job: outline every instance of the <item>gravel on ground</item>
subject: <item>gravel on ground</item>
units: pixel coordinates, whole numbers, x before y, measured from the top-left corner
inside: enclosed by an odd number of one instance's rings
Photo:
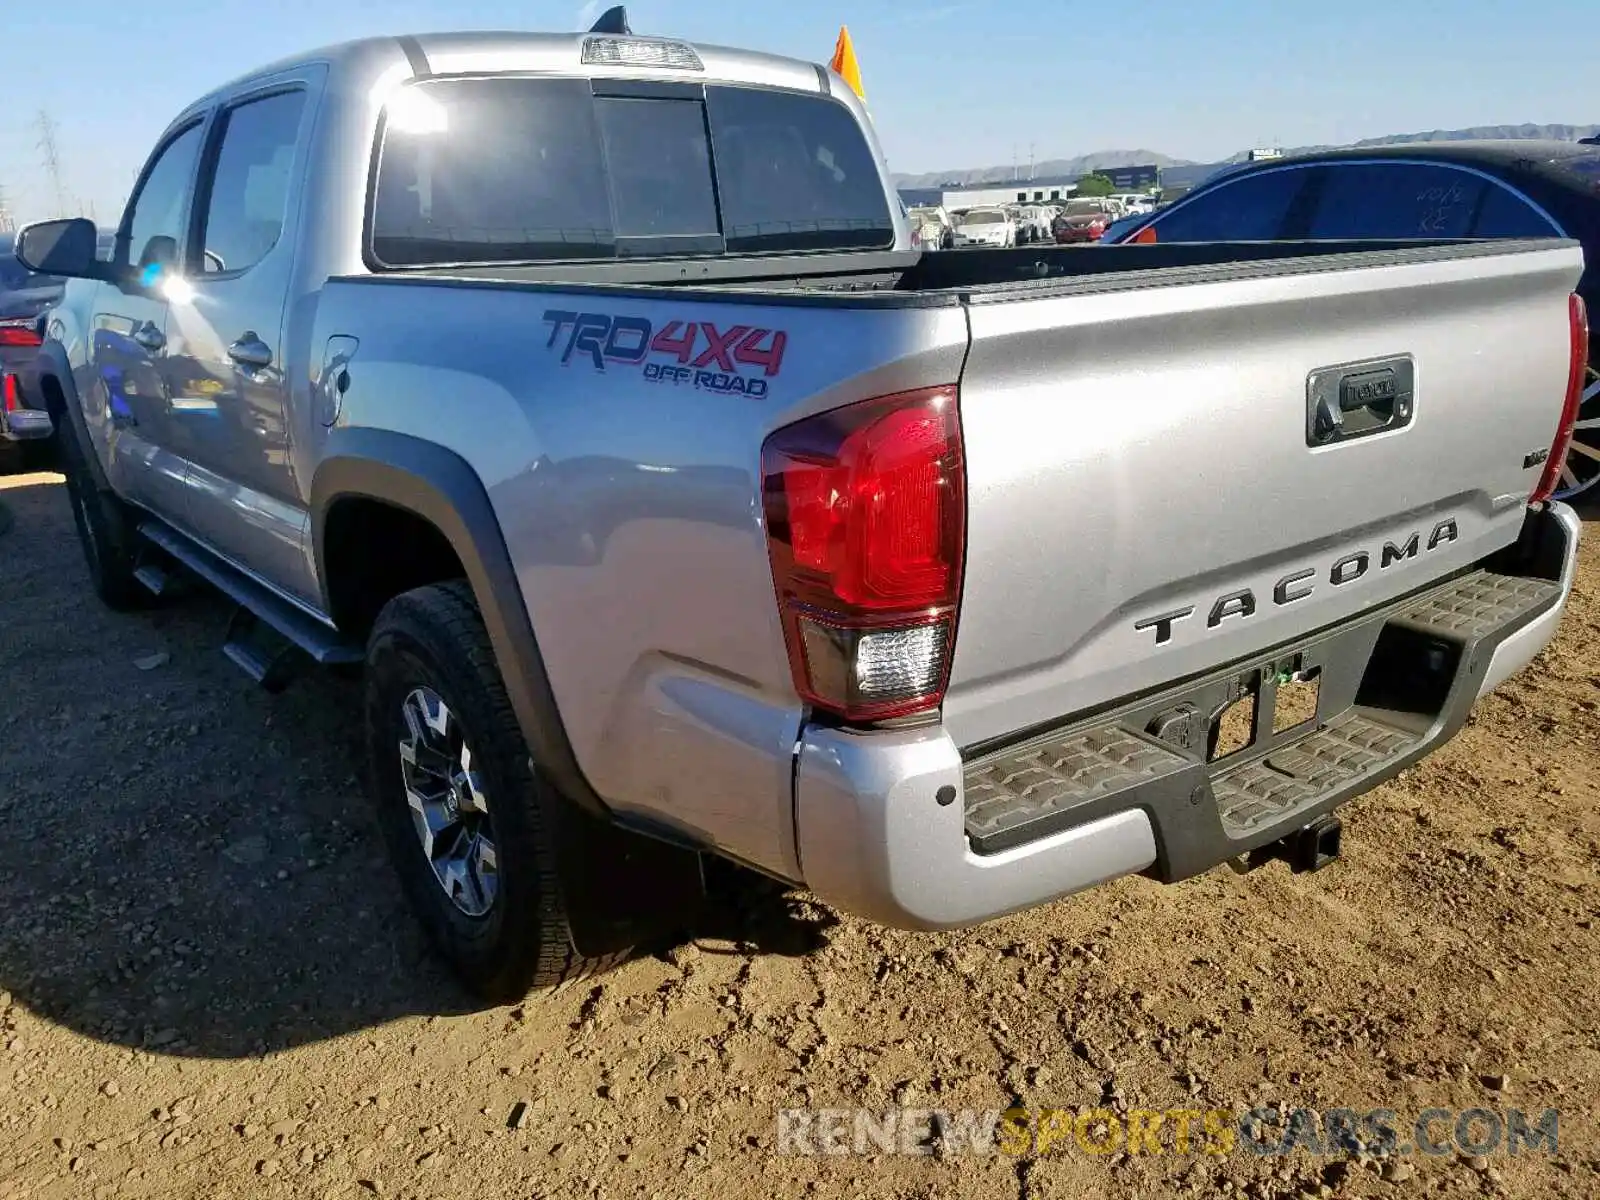
[[[1485,703],[1451,746],[1345,809],[1345,858],[1318,874],[1293,876],[1279,863],[1242,876],[1223,868],[1176,887],[1134,879],[975,930],[941,936],[892,932],[752,883],[742,909],[601,978],[499,1009],[477,1007],[428,954],[401,898],[357,786],[356,684],[313,675],[276,698],[254,689],[219,653],[228,614],[221,600],[199,593],[133,616],[108,613],[92,598],[58,475],[0,478],[16,526],[0,542],[0,1199],[366,1197],[956,1197],[1600,1196],[1600,815],[1596,803],[1600,692],[1600,537],[1592,519],[1578,586],[1555,647]],[[1069,1138],[1052,1153],[801,1155],[780,1144],[780,1109],[927,1109],[1292,1110],[1559,1109],[1559,1153],[1414,1155],[1088,1152]]]

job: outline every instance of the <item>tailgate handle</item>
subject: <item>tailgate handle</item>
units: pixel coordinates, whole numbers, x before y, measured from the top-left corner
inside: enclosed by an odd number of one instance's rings
[[[1409,355],[1387,359],[1318,369],[1307,378],[1307,445],[1315,447],[1331,445],[1408,426],[1414,414],[1414,364]]]

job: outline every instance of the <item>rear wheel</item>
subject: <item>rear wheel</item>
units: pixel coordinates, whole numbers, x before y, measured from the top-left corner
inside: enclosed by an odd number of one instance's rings
[[[482,620],[467,583],[455,581],[405,592],[384,606],[369,638],[365,682],[365,726],[369,794],[407,897],[434,945],[471,989],[491,1002],[512,1002],[536,987],[550,986],[591,973],[618,960],[583,957],[574,947],[557,873],[556,807],[566,802],[530,770],[529,753],[507,697]]]
[[[1571,499],[1587,491],[1600,481],[1600,370],[1591,365],[1587,370],[1586,383],[1570,450],[1554,498],[1560,500]]]

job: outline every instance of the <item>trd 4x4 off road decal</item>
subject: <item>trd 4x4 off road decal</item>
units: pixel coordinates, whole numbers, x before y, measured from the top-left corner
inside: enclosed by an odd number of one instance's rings
[[[767,395],[769,379],[779,374],[788,339],[784,331],[737,324],[720,328],[711,322],[670,320],[658,330],[644,318],[548,309],[543,318],[550,328],[547,350],[560,346],[560,361],[567,366],[575,356],[603,372],[610,365],[641,368],[646,380],[758,397]]]

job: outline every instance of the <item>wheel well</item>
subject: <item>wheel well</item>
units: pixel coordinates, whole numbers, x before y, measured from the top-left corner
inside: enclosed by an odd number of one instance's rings
[[[445,535],[428,520],[412,512],[375,499],[352,497],[338,500],[326,516],[321,561],[328,576],[325,581],[332,617],[341,631],[364,638],[385,603],[400,593],[426,585],[464,577],[467,573]]]

